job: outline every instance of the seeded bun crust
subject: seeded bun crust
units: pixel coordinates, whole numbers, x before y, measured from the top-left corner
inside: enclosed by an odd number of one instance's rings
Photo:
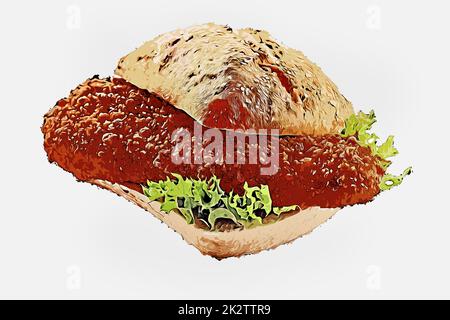
[[[352,105],[338,90],[335,84],[313,63],[300,52],[280,44],[265,31],[250,29],[233,30],[229,27],[212,24],[205,24],[163,34],[148,42],[121,59],[116,70],[117,74],[136,86],[159,95],[203,124],[208,126],[208,108],[217,101],[227,101],[219,108],[231,108],[224,113],[228,118],[232,118],[237,127],[230,128],[224,127],[218,121],[216,126],[225,129],[279,129],[281,134],[297,134],[320,135],[339,132],[344,125],[344,121],[353,111]],[[214,109],[213,114],[225,111]]]
[[[211,256],[218,259],[243,256],[260,252],[264,250],[273,249],[283,244],[289,243],[298,238],[309,233],[332,217],[340,208],[329,208],[311,207],[304,210],[300,210],[277,222],[249,229],[239,229],[222,232],[207,231],[198,227],[193,224],[187,224],[184,218],[179,214],[173,211],[167,213],[160,211],[160,204],[154,201],[152,202],[142,194],[119,184],[114,184],[104,180],[92,180],[91,183],[111,191],[139,206],[147,211],[181,235],[184,240],[198,249],[202,254]]]

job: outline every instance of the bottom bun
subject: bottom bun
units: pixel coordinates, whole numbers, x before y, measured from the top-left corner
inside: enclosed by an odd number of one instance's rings
[[[138,205],[152,214],[171,228],[180,234],[185,241],[194,246],[203,254],[207,255],[220,259],[257,253],[263,250],[272,249],[280,245],[288,243],[310,232],[333,216],[340,208],[328,208],[312,207],[296,212],[277,222],[248,229],[239,229],[222,232],[204,230],[192,224],[187,224],[184,218],[179,214],[175,212],[166,213],[161,211],[159,202],[151,201],[144,195],[119,184],[114,184],[104,180],[92,180],[90,182],[115,193]]]

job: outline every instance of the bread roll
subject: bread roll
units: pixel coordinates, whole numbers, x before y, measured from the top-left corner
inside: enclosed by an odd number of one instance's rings
[[[300,52],[280,44],[265,31],[250,29],[233,30],[229,27],[212,24],[205,24],[164,34],[148,42],[121,59],[115,73],[141,89],[146,89],[159,95],[206,126],[227,129],[279,129],[281,134],[306,135],[320,135],[339,132],[344,125],[344,121],[353,111],[352,105],[338,90],[334,83],[313,63]]]

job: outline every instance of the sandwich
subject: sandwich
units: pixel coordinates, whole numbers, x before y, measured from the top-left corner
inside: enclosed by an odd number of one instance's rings
[[[180,234],[182,238],[202,253],[220,259],[252,254],[290,242],[308,233],[329,219],[342,207],[370,202],[381,192],[399,185],[412,170],[408,168],[398,175],[387,173],[392,157],[398,153],[391,135],[383,143],[371,129],[376,120],[374,112],[354,112],[353,107],[321,69],[299,51],[284,46],[263,30],[247,29],[234,30],[228,26],[205,24],[160,35],[120,59],[112,77],[93,76],[78,86],[44,115],[42,130],[48,160],[74,175],[76,179],[113,192],[146,210]]]

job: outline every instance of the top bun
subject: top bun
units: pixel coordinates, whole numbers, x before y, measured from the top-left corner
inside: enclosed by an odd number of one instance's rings
[[[281,134],[299,134],[317,135],[338,133],[343,127],[345,119],[353,113],[352,105],[338,90],[336,86],[320,69],[300,52],[280,44],[265,31],[250,29],[233,30],[229,27],[212,24],[205,24],[163,34],[148,42],[121,59],[116,70],[117,74],[138,87],[156,93],[206,126],[227,129],[279,129]]]

